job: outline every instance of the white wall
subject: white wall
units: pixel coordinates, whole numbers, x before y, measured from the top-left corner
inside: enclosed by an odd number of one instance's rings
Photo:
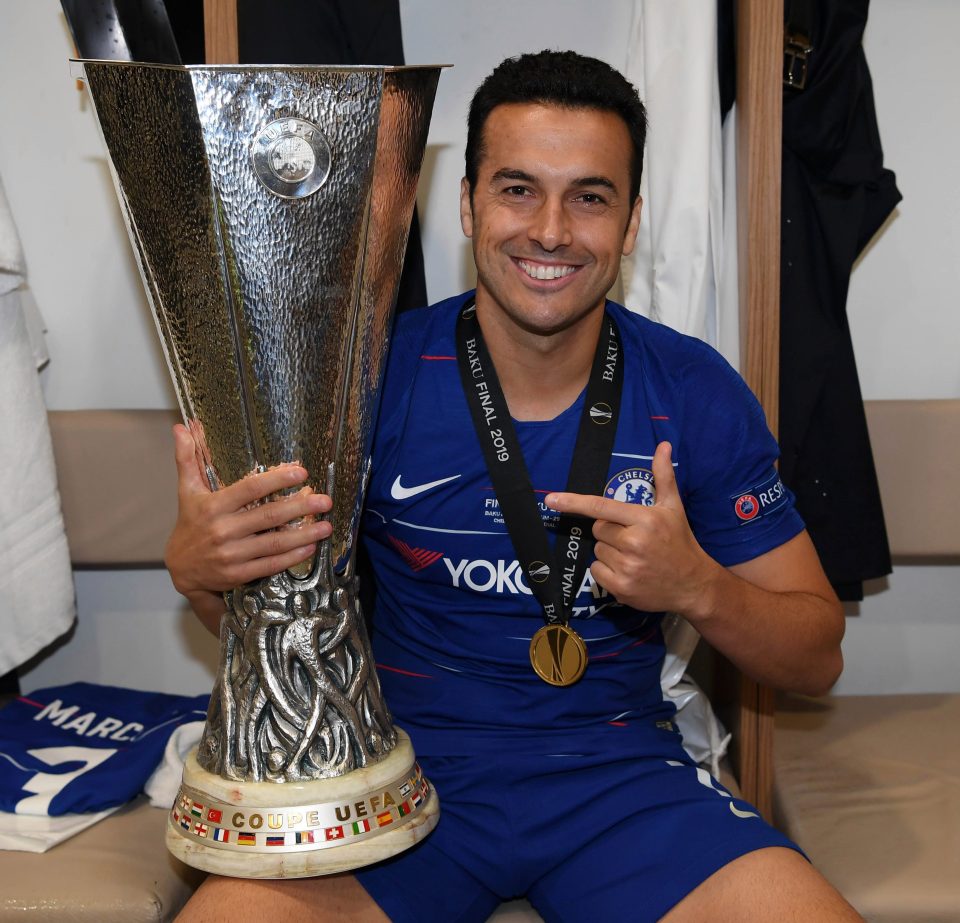
[[[903,201],[852,274],[848,312],[857,353],[865,399],[960,398],[960,184],[957,173],[960,118],[952,37],[960,26],[960,6],[953,0],[872,0],[864,45],[873,80],[885,164],[896,172]]]
[[[953,0],[872,0],[864,44],[872,76],[885,164],[895,171],[904,199],[852,274],[848,308],[864,399],[960,398],[960,183],[957,178],[956,152],[960,143],[960,106],[957,101],[951,36],[960,28],[960,6]],[[836,690],[840,694],[913,691],[960,691],[960,673],[955,666],[960,650],[960,566],[915,565],[899,559],[890,577],[868,584],[865,602],[850,607],[844,648],[846,667]],[[960,492],[943,500],[959,507]],[[909,489],[910,473],[904,471],[904,489]]]
[[[24,248],[30,287],[45,320],[50,361],[42,376],[48,407],[55,409],[171,407],[175,401],[125,232],[88,97],[71,77],[68,59],[73,53],[72,43],[57,0],[0,0],[0,172]],[[78,622],[73,634],[22,676],[25,690],[84,679],[173,692],[196,693],[209,690],[216,658],[215,643],[201,642],[164,570],[115,572],[91,571],[76,574]]]
[[[24,244],[32,289],[47,323],[51,362],[43,381],[50,408],[173,407],[174,401],[121,220],[88,99],[69,75],[70,41],[57,0],[0,0],[0,171]],[[905,198],[898,215],[856,271],[851,288],[850,311],[866,397],[960,397],[955,345],[960,339],[960,312],[956,312],[958,194],[948,157],[959,146],[956,106],[951,97],[950,39],[960,28],[960,7],[948,0],[873,0],[867,43],[888,164],[896,170]],[[633,0],[482,0],[401,0],[407,61],[456,64],[441,79],[420,195],[429,291],[434,299],[469,286],[473,272],[456,217],[467,99],[478,82],[504,55],[547,47],[572,47],[624,67]],[[216,652],[190,620],[163,571],[78,573],[79,624],[73,637],[24,676],[25,689],[83,678],[149,688],[191,692],[209,690]],[[898,568],[885,590],[869,597],[850,620],[841,692],[960,689],[951,654],[960,648],[960,568]],[[919,589],[929,596],[929,606],[915,604]]]
[[[68,60],[75,52],[57,0],[0,0],[0,171],[26,254],[30,286],[47,322],[51,363],[45,373],[45,392],[51,409],[173,406],[174,400],[123,224],[88,95],[71,77]]]

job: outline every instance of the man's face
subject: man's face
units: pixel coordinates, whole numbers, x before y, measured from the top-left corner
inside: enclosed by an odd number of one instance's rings
[[[630,164],[633,149],[628,130],[621,118],[610,112],[536,104],[505,104],[493,109],[483,129],[483,151],[473,196],[465,179],[461,187],[461,220],[464,232],[472,241],[478,276],[477,309],[500,312],[503,319],[531,333],[548,334],[566,329],[602,305],[617,276],[621,256],[632,252],[640,220],[640,200],[629,201]]]

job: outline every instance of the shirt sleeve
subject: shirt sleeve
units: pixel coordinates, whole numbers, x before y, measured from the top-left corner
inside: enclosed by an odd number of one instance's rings
[[[685,369],[685,419],[680,470],[686,473],[681,486],[687,516],[695,536],[705,551],[721,565],[730,566],[755,558],[789,541],[804,529],[804,523],[795,508],[793,495],[784,485],[775,467],[780,450],[767,426],[762,407],[737,373],[714,351],[704,345],[701,356]]]

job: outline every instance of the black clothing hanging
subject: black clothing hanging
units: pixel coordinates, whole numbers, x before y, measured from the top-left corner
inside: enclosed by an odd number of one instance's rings
[[[884,167],[869,72],[861,42],[868,12],[868,0],[820,0],[799,4],[800,27],[806,27],[812,49],[807,56],[804,89],[784,86],[782,204],[780,395],[781,474],[792,490],[829,578],[842,599],[863,599],[862,581],[890,573],[890,554],[846,311],[849,277],[855,260],[901,199],[893,173]],[[789,0],[785,10],[790,28],[797,29]]]

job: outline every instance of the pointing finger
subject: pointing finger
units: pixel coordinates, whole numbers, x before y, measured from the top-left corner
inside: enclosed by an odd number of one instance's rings
[[[644,515],[643,507],[601,497],[564,492],[547,494],[544,502],[550,508],[562,513],[584,516],[591,519],[608,521],[625,526],[631,525]]]

